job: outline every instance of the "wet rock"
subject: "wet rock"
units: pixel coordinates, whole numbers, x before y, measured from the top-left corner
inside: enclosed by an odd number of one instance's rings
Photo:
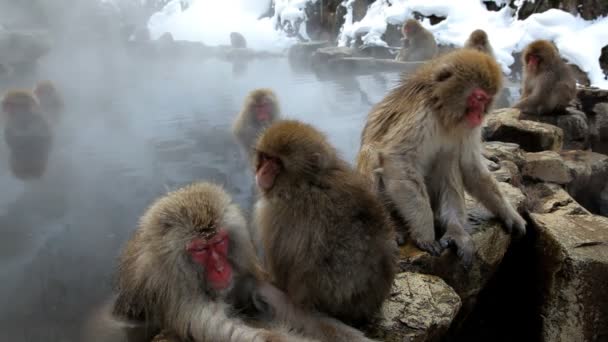
[[[532,224],[538,235],[536,244],[537,270],[545,281],[539,284],[540,314],[542,340],[559,342],[582,341],[606,341],[608,337],[608,294],[605,287],[608,282],[608,218],[591,215],[530,214]]]
[[[397,54],[397,49],[385,46],[371,45],[364,45],[359,48],[359,54],[362,56],[380,59],[384,59],[393,60]]]
[[[423,62],[406,62],[384,59],[379,59],[364,57],[346,57],[344,58],[336,58],[329,61],[329,70],[336,72],[345,72],[351,74],[371,74],[379,72],[411,72],[415,70],[423,64]]]
[[[522,115],[519,119],[546,123],[557,126],[562,129],[564,136],[563,149],[584,149],[588,147],[591,133],[587,117],[584,113],[572,107],[568,107],[565,111],[566,112],[555,115],[545,115],[541,116],[533,115]]]
[[[482,155],[487,158],[491,160],[496,162],[505,160],[510,161],[514,163],[520,167],[524,165],[525,161],[525,157],[524,153],[520,148],[518,144],[514,143],[510,143],[495,141],[485,142],[484,141],[483,146]]]
[[[459,259],[451,250],[445,251],[438,257],[434,257],[418,249],[411,244],[407,244],[401,248],[400,266],[402,270],[434,275],[440,277],[458,293],[462,301],[462,308],[459,314],[458,322],[462,321],[471,311],[475,304],[479,294],[497,270],[511,242],[511,236],[504,231],[501,223],[483,206],[467,195],[466,200],[470,230],[475,247],[475,255],[470,269],[465,269]],[[523,211],[525,203],[525,198],[522,192],[508,183],[499,182],[500,188],[507,198],[519,211]]]
[[[608,89],[602,89],[595,87],[577,87],[577,93],[576,98],[581,104],[584,112],[587,112],[593,108],[596,104],[604,102],[608,102]]]
[[[545,214],[550,213],[554,213],[564,215],[581,215],[590,214],[590,212],[572,198],[570,194],[561,186],[557,184],[547,183],[537,183],[526,186],[524,190],[526,197],[527,207],[530,212]]]
[[[391,297],[384,303],[380,320],[372,326],[367,329],[371,337],[385,341],[432,341],[439,340],[447,331],[460,308],[461,302],[459,297],[452,288],[445,283],[440,277],[415,273],[405,272],[397,275],[393,287]]]
[[[295,61],[310,59],[312,56],[318,49],[327,47],[330,45],[328,41],[312,41],[310,42],[305,42],[296,44],[290,47],[288,51],[288,58],[290,61],[297,60]]]
[[[526,120],[520,120],[520,111],[516,109],[508,108],[497,110],[490,114],[483,129],[483,138],[487,141],[498,141],[515,143],[519,144],[522,149],[529,152],[537,152],[547,150],[552,150],[557,151],[561,150],[563,143],[563,132],[561,128],[548,124]]]
[[[608,205],[605,194],[605,190],[608,183],[608,156],[602,154],[589,151],[565,151],[560,153],[573,178],[565,189],[579,202],[587,209],[596,214],[607,215],[605,209]]]
[[[312,58],[313,65],[320,64],[324,64],[332,60],[339,58],[353,57],[356,55],[356,51],[354,48],[344,47],[325,47],[319,49],[313,53]]]
[[[573,180],[568,167],[558,153],[553,151],[541,151],[543,152],[526,153],[526,163],[521,170],[524,177],[535,181],[548,182],[560,184],[566,184]]]
[[[387,27],[385,32],[384,32],[382,36],[382,40],[387,43],[388,46],[394,47],[398,47],[402,46],[402,42],[401,40],[403,37],[401,31],[401,26],[403,25],[397,25],[389,23],[387,23]]]

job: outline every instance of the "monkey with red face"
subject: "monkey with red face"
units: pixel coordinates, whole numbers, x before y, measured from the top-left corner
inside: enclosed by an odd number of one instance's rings
[[[466,266],[470,265],[474,251],[472,240],[465,228],[467,224],[464,196],[464,189],[505,222],[506,229],[522,235],[525,231],[525,221],[504,197],[493,177],[482,162],[481,153],[481,124],[502,84],[502,73],[494,59],[487,54],[471,49],[460,49],[429,62],[408,77],[373,108],[369,115],[362,134],[362,141],[357,163],[358,170],[370,179],[374,189],[384,200],[399,226],[407,228],[409,238],[421,249],[437,255],[446,247],[453,245]],[[439,223],[444,232],[437,241],[435,234],[435,222]],[[399,242],[404,243],[403,235]]]
[[[229,196],[218,186],[207,183],[196,183],[159,198],[141,218],[139,227],[127,244],[120,259],[116,289],[117,297],[111,306],[112,312],[99,315],[107,319],[95,319],[87,331],[87,341],[131,341],[133,336],[149,338],[150,334],[164,329],[176,335],[180,340],[200,342],[214,341],[255,342],[369,341],[360,332],[332,319],[306,312],[293,305],[287,296],[264,280],[264,275],[255,256],[244,218]],[[113,321],[119,324],[106,324]]]

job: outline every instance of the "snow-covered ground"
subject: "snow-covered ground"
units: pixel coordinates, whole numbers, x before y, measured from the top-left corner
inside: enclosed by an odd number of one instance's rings
[[[603,46],[608,45],[608,17],[587,21],[562,11],[552,10],[533,15],[523,21],[515,19],[515,11],[506,6],[498,12],[488,11],[480,0],[378,0],[371,5],[365,17],[360,22],[352,22],[352,0],[345,0],[344,4],[347,8],[346,21],[339,39],[340,45],[345,45],[357,34],[363,34],[364,42],[385,45],[381,38],[388,24],[400,24],[413,16],[413,12],[419,12],[426,16],[435,15],[448,18],[433,27],[427,19],[422,24],[433,33],[438,43],[462,46],[472,30],[480,28],[487,32],[497,59],[506,74],[510,73],[509,67],[515,62],[511,53],[520,51],[534,39],[548,39],[555,42],[563,57],[577,65],[589,75],[592,85],[608,89],[608,82],[604,77],[598,61]],[[244,34],[250,46],[257,49],[278,50],[286,48],[296,41],[275,30],[277,20],[294,22],[305,19],[304,8],[307,2],[316,0],[275,0],[276,15],[271,18],[257,19],[267,8],[270,0],[188,0],[192,4],[183,11],[178,0],[174,0],[161,11],[150,17],[149,26],[154,38],[165,32],[170,32],[178,39],[201,41],[211,45],[228,43],[228,36],[231,31],[238,31]],[[505,1],[495,0],[500,3]]]

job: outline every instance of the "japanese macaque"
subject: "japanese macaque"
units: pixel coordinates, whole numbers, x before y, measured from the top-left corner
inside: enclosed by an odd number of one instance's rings
[[[388,295],[396,272],[397,246],[394,240],[394,230],[387,213],[378,199],[369,189],[366,180],[358,174],[344,161],[338,157],[338,153],[323,134],[311,126],[297,121],[285,120],[274,123],[265,131],[257,142],[255,160],[256,180],[261,196],[255,206],[255,223],[260,232],[266,268],[273,283],[282,290],[298,305],[319,311],[354,325],[363,324],[375,315]]]
[[[437,54],[438,48],[433,34],[422,26],[416,19],[408,19],[402,28],[402,33],[406,39],[403,40],[404,44],[396,58],[399,61],[421,61],[431,59]]]
[[[36,85],[34,89],[34,93],[38,100],[41,107],[43,114],[49,115],[49,121],[54,122],[58,122],[61,115],[64,109],[64,103],[58,91],[55,86],[51,81],[46,80],[40,82]]]
[[[52,133],[49,125],[45,118],[41,115],[39,105],[33,94],[27,90],[13,90],[4,95],[2,102],[2,109],[4,116],[5,127],[4,132],[4,137],[10,151],[10,164],[13,174],[18,178],[24,180],[39,178],[43,175],[46,169],[52,141]]]
[[[476,49],[477,50],[486,53],[494,58],[493,50],[488,38],[487,34],[484,30],[478,29],[471,33],[464,45],[464,48]]]
[[[245,99],[243,107],[241,111],[236,118],[232,128],[232,131],[246,156],[251,159],[253,155],[254,147],[256,140],[263,130],[275,121],[280,119],[280,110],[277,97],[271,89],[263,88],[259,88],[249,93]]]
[[[210,341],[262,342],[353,341],[370,341],[360,332],[333,319],[306,313],[293,305],[285,295],[266,281],[253,250],[245,220],[240,211],[221,187],[207,183],[196,183],[170,193],[154,202],[141,218],[139,227],[124,249],[119,262],[117,285],[117,296],[114,300],[111,314],[104,314],[105,321],[96,321],[100,325],[90,324],[85,334],[87,341],[117,341],[150,340],[149,336],[165,329],[183,341],[205,342]],[[104,324],[115,329],[99,328]]]
[[[558,50],[550,41],[544,40],[536,40],[526,47],[522,55],[522,63],[524,66],[522,88],[523,92],[520,101],[513,106],[523,111],[521,113],[536,115],[550,114],[556,111],[562,111],[576,95],[576,82],[571,70],[561,58]]]
[[[386,202],[397,224],[408,227],[409,237],[417,247],[437,256],[445,247],[454,246],[466,267],[471,264],[474,248],[470,235],[465,229],[467,223],[464,189],[505,222],[506,230],[521,234],[525,233],[525,222],[501,193],[496,182],[483,163],[481,156],[481,124],[502,84],[501,70],[492,57],[472,49],[459,49],[427,63],[405,79],[370,111],[362,136],[362,143],[357,162],[357,169],[372,181],[373,187]],[[444,232],[438,242],[436,238],[435,222]]]
[[[245,37],[241,34],[237,32],[231,32],[230,34],[230,38],[231,46],[234,48],[247,48],[247,43]]]

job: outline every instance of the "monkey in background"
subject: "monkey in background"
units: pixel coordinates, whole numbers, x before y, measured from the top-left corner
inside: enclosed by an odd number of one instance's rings
[[[237,116],[232,127],[232,131],[243,151],[249,160],[251,160],[256,140],[262,131],[275,121],[281,118],[279,103],[276,95],[271,89],[265,88],[260,88],[252,91],[246,96],[242,110]]]
[[[392,213],[396,223],[408,228],[409,237],[417,247],[437,256],[448,246],[453,246],[466,267],[472,263],[474,248],[470,235],[465,229],[467,222],[464,193],[465,189],[493,213],[503,220],[507,231],[519,234],[525,233],[525,222],[500,191],[496,182],[483,163],[481,157],[481,127],[484,117],[493,104],[493,100],[502,85],[502,73],[494,59],[488,55],[472,49],[459,49],[429,62],[407,77],[379,103],[370,112],[363,130],[361,147],[357,161],[357,169],[369,179]],[[435,221],[445,231],[437,242],[435,228]]]
[[[237,32],[231,32],[230,35],[230,40],[232,48],[247,48],[247,43],[245,37],[241,34]]]
[[[481,29],[477,29],[472,32],[469,37],[464,44],[464,48],[476,49],[478,51],[486,53],[491,56],[494,57],[493,49],[490,43],[486,32]]]
[[[415,19],[408,19],[402,28],[402,33],[404,37],[403,42],[403,46],[396,58],[397,61],[422,61],[434,58],[436,56],[438,49],[435,39],[432,33],[426,29]]]
[[[48,115],[50,121],[54,123],[58,122],[64,110],[64,103],[60,94],[55,86],[52,82],[48,80],[44,80],[37,83],[33,91],[35,95],[39,102],[41,109],[43,113]]]
[[[310,125],[293,120],[283,120],[275,123],[265,130],[256,144],[255,164],[256,182],[261,195],[255,206],[254,219],[262,241],[265,265],[273,283],[287,294],[298,305],[322,312],[354,325],[365,323],[375,315],[389,294],[396,270],[397,252],[393,229],[387,213],[378,199],[369,189],[365,179],[355,172],[345,161],[338,157],[338,153],[323,134]]]
[[[195,183],[168,194],[155,201],[143,215],[138,228],[123,250],[118,266],[117,296],[112,303],[88,325],[85,334],[87,341],[112,342],[140,340],[150,341],[150,335],[165,329],[183,341],[262,342],[330,342],[369,342],[362,333],[333,319],[305,312],[293,305],[283,293],[268,283],[254,253],[244,218],[230,197],[221,187],[208,183]]]
[[[46,119],[41,115],[39,105],[33,94],[28,90],[12,90],[6,93],[2,101],[2,108],[5,123],[4,134],[5,141],[9,148],[11,170],[16,177],[23,180],[28,180],[42,177],[46,169],[52,141],[52,133],[49,125]]]
[[[522,92],[521,99],[512,107],[520,109],[522,113],[526,114],[539,115],[551,114],[556,111],[563,111],[568,104],[576,95],[576,81],[571,70],[561,58],[556,46],[549,41],[545,40],[536,40],[528,45],[524,50],[522,56],[522,64],[524,65],[522,85]]]

